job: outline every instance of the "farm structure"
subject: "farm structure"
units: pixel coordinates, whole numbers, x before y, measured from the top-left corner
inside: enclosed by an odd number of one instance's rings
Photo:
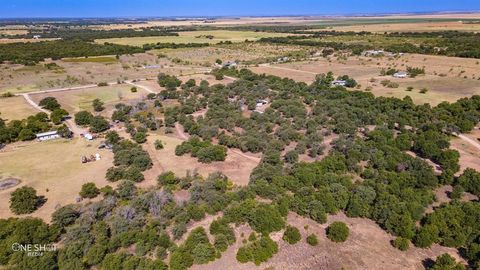
[[[56,139],[60,138],[60,136],[57,131],[49,131],[51,132],[47,132],[36,134],[36,136],[37,140],[42,141],[44,141]]]

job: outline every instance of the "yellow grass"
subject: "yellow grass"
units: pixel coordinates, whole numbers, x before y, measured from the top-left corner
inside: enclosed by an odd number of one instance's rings
[[[86,57],[78,58],[64,58],[61,60],[65,62],[80,63],[87,63],[91,62],[96,63],[114,63],[119,61],[114,57],[106,56],[102,56],[100,57],[92,57],[84,58]]]
[[[277,33],[270,33],[247,31],[238,31],[216,30],[212,30],[210,31],[201,31],[179,32],[179,36],[163,36],[141,37],[122,38],[100,39],[96,40],[97,43],[102,43],[106,42],[124,45],[142,46],[143,44],[152,43],[208,43],[214,44],[222,41],[241,42],[247,40],[256,40],[265,37],[274,37],[285,36],[289,34]],[[210,35],[214,37],[211,39],[206,37]]]
[[[18,120],[23,119],[29,116],[37,113],[38,111],[33,108],[25,101],[23,97],[14,96],[16,97],[0,98],[0,118],[7,120],[7,121],[12,120]]]
[[[30,142],[13,144],[0,151],[0,178],[13,177],[19,179],[23,182],[18,186],[10,189],[0,191],[0,216],[4,219],[13,215],[9,209],[9,203],[10,193],[20,186],[30,186],[36,189],[38,194],[45,196],[48,200],[42,207],[31,215],[43,218],[48,221],[56,206],[74,203],[83,183],[90,182],[95,182],[99,188],[108,184],[105,178],[106,169],[112,166],[113,155],[110,151],[98,149],[99,141],[87,142],[79,137],[71,141],[62,139],[44,142]],[[103,157],[100,161],[84,164],[79,161],[82,155],[90,155],[98,153]]]
[[[133,86],[121,85],[116,85],[112,86],[91,88],[80,90],[75,90],[42,94],[30,95],[37,103],[43,98],[50,96],[57,98],[59,102],[68,112],[73,113],[83,110],[93,111],[92,101],[97,98],[104,102],[106,106],[117,104],[115,103],[125,102],[129,100],[140,99],[146,96],[147,92],[143,91],[142,89],[138,89],[136,93],[132,93],[130,89]]]

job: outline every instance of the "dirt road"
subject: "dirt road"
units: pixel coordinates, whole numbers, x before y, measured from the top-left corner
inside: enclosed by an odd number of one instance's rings
[[[480,143],[462,134],[458,134],[457,136],[466,142],[467,142],[475,147],[480,150]]]

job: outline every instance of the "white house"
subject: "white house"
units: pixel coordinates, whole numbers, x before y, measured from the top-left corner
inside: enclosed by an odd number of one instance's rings
[[[33,35],[33,39],[37,39],[41,38],[41,35]]]
[[[37,140],[41,141],[45,141],[49,140],[56,139],[60,138],[60,136],[57,131],[49,131],[51,132],[47,132],[36,134],[36,136]]]
[[[393,73],[393,77],[398,78],[407,78],[408,74],[407,72],[398,72],[394,74]]]
[[[330,84],[333,86],[344,86],[346,85],[346,81],[344,80],[335,80]]]

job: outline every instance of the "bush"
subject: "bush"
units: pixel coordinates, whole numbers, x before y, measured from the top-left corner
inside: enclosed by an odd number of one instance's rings
[[[316,235],[312,233],[312,234],[309,235],[306,239],[307,243],[312,246],[317,246],[318,244],[318,240]]]
[[[404,251],[408,250],[410,241],[408,239],[401,237],[397,237],[396,239],[392,241],[392,245],[398,249],[402,251]]]
[[[275,242],[267,236],[262,236],[258,241],[253,242],[239,248],[236,255],[237,260],[241,263],[246,263],[250,261],[256,263],[254,264],[259,265],[263,262],[265,262],[278,252],[278,246],[276,242]]]
[[[345,242],[347,239],[349,235],[349,229],[345,223],[336,221],[331,224],[327,229],[327,236],[331,241],[336,242]]]
[[[285,241],[290,244],[294,244],[300,241],[301,240],[301,236],[299,230],[295,227],[291,226],[287,226],[282,238]]]
[[[163,145],[162,141],[157,139],[156,141],[155,139],[154,145],[156,150],[159,150],[164,149],[164,145]]]
[[[109,123],[104,117],[100,116],[96,116],[92,118],[90,122],[90,131],[92,132],[99,133],[107,130],[110,128]]]
[[[422,88],[420,91],[421,94],[424,94],[428,92],[428,89],[426,88]]]
[[[75,123],[80,126],[89,126],[93,118],[93,116],[90,112],[86,111],[80,111],[74,115]]]
[[[92,105],[94,109],[94,111],[99,112],[103,111],[105,109],[104,104],[105,103],[100,100],[101,99],[97,99],[99,98],[93,100]]]
[[[73,224],[75,221],[80,215],[80,213],[74,209],[73,208],[72,206],[64,206],[57,210],[52,214],[52,219],[53,223],[61,227],[64,227]]]
[[[427,269],[434,270],[464,270],[465,266],[461,263],[457,263],[454,258],[447,253],[446,253],[437,257],[436,261]]]
[[[40,100],[39,105],[40,106],[45,109],[49,110],[50,111],[55,111],[53,110],[58,109],[61,107],[56,98],[52,97],[47,97]]]
[[[130,91],[133,93],[136,93],[137,91],[137,87],[131,87]]]
[[[10,208],[12,212],[18,215],[23,214],[28,214],[34,212],[39,206],[41,200],[37,195],[36,190],[31,187],[26,186],[17,189],[11,194],[10,203]]]
[[[97,197],[100,192],[100,191],[96,186],[94,183],[90,182],[90,183],[83,184],[81,189],[80,193],[79,193],[82,198],[93,198]]]

